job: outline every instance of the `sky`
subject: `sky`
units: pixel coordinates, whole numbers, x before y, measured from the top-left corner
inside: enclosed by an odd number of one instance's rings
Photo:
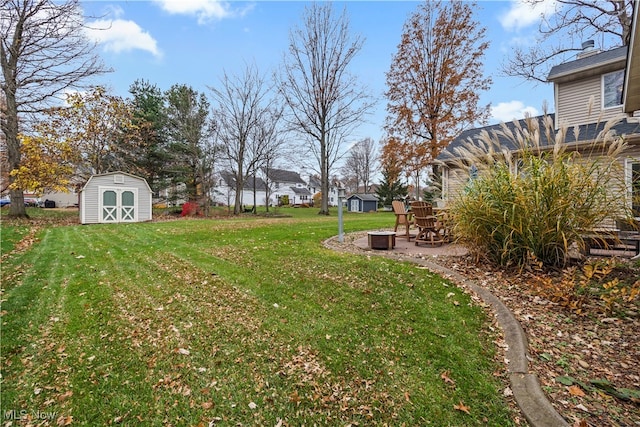
[[[99,81],[117,95],[128,98],[130,84],[142,78],[166,91],[174,84],[186,84],[209,96],[209,87],[218,85],[224,73],[241,76],[247,65],[255,65],[261,74],[268,76],[279,66],[288,47],[291,29],[302,26],[302,17],[308,1],[252,1],[184,0],[81,1],[90,28],[88,36],[98,42],[98,50],[106,66],[114,70]],[[547,1],[536,11],[516,0],[478,1],[474,17],[486,27],[490,46],[485,53],[484,73],[494,80],[491,89],[481,95],[481,105],[492,104],[491,124],[523,117],[525,113],[541,114],[544,102],[553,112],[553,88],[551,84],[535,84],[501,74],[500,67],[515,46],[531,44],[535,38],[542,9],[552,7],[553,0]],[[399,44],[404,23],[421,2],[415,1],[354,1],[334,2],[334,11],[341,11],[346,8],[352,32],[364,37],[364,45],[349,69],[376,101],[375,108],[353,135],[353,141],[368,137],[378,141],[384,136],[386,74]]]

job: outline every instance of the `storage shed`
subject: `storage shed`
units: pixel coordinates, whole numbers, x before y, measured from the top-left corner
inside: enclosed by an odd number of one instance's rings
[[[349,212],[364,212],[377,211],[378,197],[374,194],[353,194],[347,198],[347,208]]]
[[[80,192],[80,223],[85,224],[133,222],[151,221],[152,217],[152,191],[144,178],[123,172],[112,172],[94,175],[89,179]]]

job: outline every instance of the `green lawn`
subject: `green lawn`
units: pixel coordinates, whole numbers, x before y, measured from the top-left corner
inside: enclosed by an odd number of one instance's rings
[[[2,267],[2,413],[53,416],[52,424],[72,421],[74,425],[209,425],[277,425],[361,425],[512,426],[512,415],[502,396],[492,336],[485,313],[451,283],[419,267],[382,258],[332,252],[320,243],[337,232],[337,217],[316,216],[317,209],[279,209],[288,218],[201,219],[139,224],[43,227],[35,244],[28,251],[17,251],[5,257]],[[345,214],[345,232],[391,226],[395,218],[391,213]],[[3,221],[3,255],[11,249],[4,246],[4,235],[21,232]]]

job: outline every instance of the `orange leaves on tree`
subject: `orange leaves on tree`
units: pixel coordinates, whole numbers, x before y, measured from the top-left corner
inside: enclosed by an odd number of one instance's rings
[[[473,19],[473,6],[464,2],[452,2],[430,1],[420,5],[405,23],[401,40],[387,75],[387,121],[385,127],[389,134],[406,142],[402,145],[401,158],[408,173],[415,173],[417,168],[432,161],[459,133],[471,124],[484,121],[489,116],[489,106],[478,106],[480,93],[489,88],[492,79],[482,76],[482,65],[484,53],[489,43],[484,41],[486,29]]]

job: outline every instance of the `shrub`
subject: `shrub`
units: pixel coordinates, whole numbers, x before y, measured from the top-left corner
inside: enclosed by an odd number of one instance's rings
[[[197,202],[193,201],[189,201],[191,202],[184,203],[182,207],[181,217],[182,216],[191,216],[200,215],[200,211]]]
[[[618,120],[612,120],[600,125],[602,129],[594,141],[579,151],[574,148],[578,145],[568,141],[569,130],[564,127],[555,132],[553,120],[547,115],[540,120],[527,118],[524,126],[514,121],[512,128],[504,124],[498,130],[491,133],[485,131],[477,141],[470,141],[458,151],[459,158],[465,160],[459,164],[475,179],[470,179],[464,191],[453,201],[452,214],[455,225],[454,233],[479,257],[485,257],[501,265],[516,265],[522,267],[535,260],[547,266],[564,266],[569,259],[570,248],[584,249],[583,235],[610,219],[631,217],[631,212],[627,206],[623,173],[618,159],[625,146],[623,139],[614,135],[612,128]],[[505,141],[517,150],[505,150]],[[578,135],[576,127],[572,133]]]

